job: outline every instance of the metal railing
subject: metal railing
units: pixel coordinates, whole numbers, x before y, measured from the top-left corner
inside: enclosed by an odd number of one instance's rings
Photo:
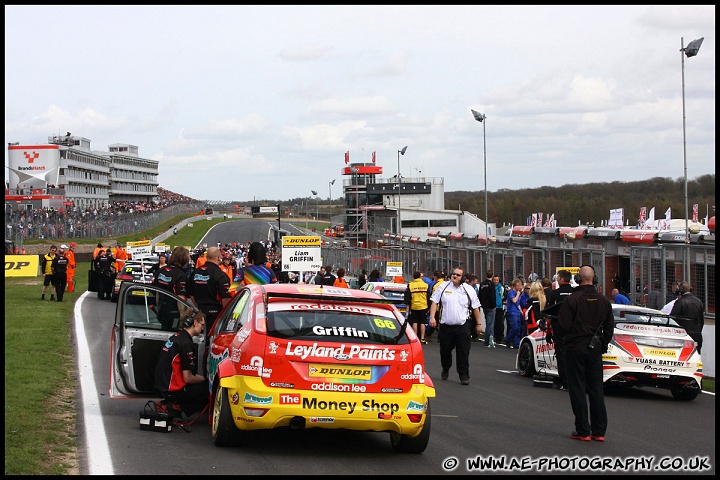
[[[323,264],[334,268],[343,267],[348,273],[357,275],[363,268],[368,272],[377,269],[384,274],[386,262],[402,262],[405,281],[411,280],[414,271],[421,271],[430,277],[435,270],[447,272],[458,266],[463,267],[467,272],[476,274],[482,281],[488,268],[501,277],[502,283],[507,284],[520,276],[526,280],[545,277],[553,278],[558,268],[592,265],[597,272],[600,290],[608,296],[614,287],[612,275],[607,274],[618,262],[618,256],[608,256],[604,250],[522,246],[518,245],[481,247],[473,246],[450,246],[421,242],[403,245],[386,245],[366,248],[347,245],[343,242],[322,246]],[[660,246],[636,246],[630,248],[630,284],[640,286],[627,292],[633,304],[644,305],[646,289],[656,279],[669,286],[683,280],[683,252],[688,251],[685,245],[664,245]],[[715,249],[713,245],[699,246],[690,248],[691,280],[694,295],[704,302],[706,316],[715,317]]]

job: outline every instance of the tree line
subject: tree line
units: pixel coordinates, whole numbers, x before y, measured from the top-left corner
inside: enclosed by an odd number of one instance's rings
[[[593,224],[599,227],[603,221],[609,220],[611,209],[624,208],[624,224],[637,225],[641,207],[646,207],[648,212],[655,206],[655,220],[664,219],[666,210],[671,207],[672,218],[685,218],[684,178],[655,177],[647,180],[628,182],[615,181],[602,183],[568,184],[556,187],[550,186],[518,190],[502,189],[488,193],[488,217],[490,223],[496,223],[498,227],[509,224],[526,225],[527,218],[534,213],[543,212],[543,221],[553,213],[558,226],[574,226],[580,224]],[[698,217],[701,222],[709,211],[709,217],[714,216],[715,194],[715,174],[707,174],[688,181],[688,212],[691,220],[693,204],[698,204]],[[485,193],[481,191],[460,191],[444,192],[445,209],[458,209],[475,214],[482,220],[485,216]],[[332,200],[318,199],[318,209],[323,217],[345,213],[341,199],[336,198]],[[270,200],[264,201],[269,205],[280,203],[290,210],[292,206],[304,204],[308,199],[300,197],[282,201]],[[310,213],[314,213],[315,208],[309,208]]]
[[[528,216],[542,211],[544,220],[553,213],[558,226],[572,226],[580,224],[593,224],[600,227],[601,222],[610,219],[610,209],[623,208],[625,223],[632,226],[637,223],[641,207],[646,207],[648,212],[655,206],[655,220],[664,219],[666,210],[671,207],[672,218],[685,218],[684,176],[675,180],[668,177],[655,177],[644,181],[576,184],[568,184],[557,187],[545,186],[537,188],[515,190],[503,189],[488,193],[488,221],[501,226],[505,224],[526,225]],[[715,196],[715,174],[700,176],[692,180],[688,179],[688,213],[691,220],[693,205],[698,204],[698,218],[702,222],[709,209],[708,217],[714,216]],[[460,209],[477,215],[482,220],[485,216],[485,192],[454,191],[445,193],[445,208],[454,210],[458,204]]]

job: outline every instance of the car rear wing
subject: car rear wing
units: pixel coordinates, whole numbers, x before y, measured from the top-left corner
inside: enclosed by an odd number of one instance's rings
[[[382,297],[375,298],[361,297],[349,295],[345,296],[330,294],[311,294],[303,293],[300,297],[305,300],[324,302],[345,303],[372,305],[381,305],[379,304],[391,305],[395,304],[392,300]],[[271,299],[281,298],[288,299],[293,299],[297,300],[299,296],[298,293],[272,292],[267,292],[263,287],[264,301],[266,308]]]
[[[646,312],[634,310],[621,310],[614,312],[616,320],[622,321],[624,319],[632,321],[634,323],[643,323],[652,325],[669,326],[679,326],[672,324],[676,319],[663,313]]]

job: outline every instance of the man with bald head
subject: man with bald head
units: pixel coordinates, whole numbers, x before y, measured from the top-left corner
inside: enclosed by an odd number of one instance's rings
[[[593,266],[581,266],[579,273],[580,285],[561,303],[555,334],[559,335],[564,345],[567,377],[572,410],[575,417],[575,429],[569,437],[583,441],[604,441],[607,427],[607,414],[604,402],[602,356],[612,338],[614,327],[614,319],[611,302],[604,296],[598,292],[594,284],[595,272]],[[589,401],[589,422],[588,419],[588,397]]]
[[[222,253],[220,249],[214,246],[209,248],[206,253],[206,261],[201,267],[194,269],[187,286],[188,294],[192,299],[195,304],[206,316],[206,327],[207,331],[213,325],[214,321],[224,306],[228,303],[231,298],[231,294],[229,293],[230,281],[229,277],[220,267]]]

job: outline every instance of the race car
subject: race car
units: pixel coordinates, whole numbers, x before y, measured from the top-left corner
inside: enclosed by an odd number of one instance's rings
[[[117,302],[120,289],[123,282],[130,282],[147,284],[151,284],[154,278],[151,270],[158,265],[158,260],[155,256],[155,258],[139,260],[130,260],[126,261],[120,271],[116,273],[114,280],[114,286],[111,298],[111,302]]]
[[[655,387],[669,390],[677,400],[694,400],[701,391],[702,363],[696,344],[683,327],[671,317],[657,310],[639,306],[612,304],[615,326],[613,337],[603,358],[604,386],[609,387]],[[558,376],[554,343],[547,343],[545,330],[539,329],[521,339],[516,359],[516,367],[520,375],[530,377],[537,375],[550,378]]]
[[[368,282],[363,285],[361,289],[366,291],[375,292],[391,300],[402,314],[404,317],[407,316],[407,307],[405,303],[404,296],[408,286],[405,284],[389,282]]]
[[[300,284],[252,284],[243,288],[221,312],[206,336],[195,337],[200,358],[204,358],[202,372],[209,380],[211,435],[216,446],[238,446],[252,439],[252,432],[282,427],[336,429],[389,433],[392,448],[397,452],[422,453],[428,445],[431,427],[430,398],[435,397],[435,388],[425,369],[423,352],[419,340],[392,303],[376,293],[342,288]],[[168,295],[178,302],[180,312],[193,306],[183,300],[155,287],[129,283],[122,286],[111,344],[110,397],[137,396],[157,396],[153,391],[154,369],[161,346],[173,332],[161,330],[153,303],[157,296]],[[130,300],[133,296],[148,299],[146,308]]]

